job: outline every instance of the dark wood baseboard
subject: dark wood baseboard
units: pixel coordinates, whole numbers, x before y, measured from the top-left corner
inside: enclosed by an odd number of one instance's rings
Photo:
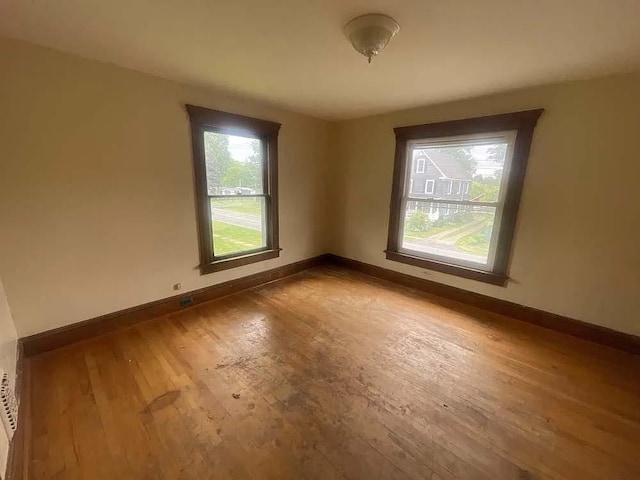
[[[226,296],[325,264],[339,265],[371,276],[449,299],[467,304],[586,340],[640,355],[640,337],[635,336],[548,312],[420,278],[332,254],[325,254],[316,257],[190,292],[123,310],[21,339],[24,359],[48,351],[134,325],[138,323],[178,311],[186,307],[180,305],[181,300],[191,296],[193,300],[191,306]]]
[[[439,296],[530,323],[589,341],[635,354],[640,354],[640,337],[620,332],[604,327],[596,325],[503,300],[435,282],[354,260],[330,254],[325,259],[330,263],[341,266],[381,279]]]
[[[223,297],[263,284],[289,276],[319,265],[327,263],[327,255],[322,255],[294,263],[219,284],[126,309],[77,323],[33,335],[22,339],[24,354],[26,358],[65,346],[73,343],[132,326],[138,323],[182,310],[186,307],[181,305],[181,301],[189,297],[193,300],[188,307]]]
[[[229,295],[301,272],[310,268],[327,264],[338,265],[380,279],[438,296],[470,305],[603,345],[636,354],[640,354],[640,337],[634,336],[566,317],[412,276],[369,264],[331,254],[326,254],[309,259],[183,294],[149,303],[21,339],[18,343],[18,354],[16,384],[16,393],[19,403],[18,427],[10,445],[5,479],[19,480],[28,478],[30,438],[30,378],[29,357],[83,340],[132,326],[138,323],[181,310],[180,301],[191,296],[195,305]]]

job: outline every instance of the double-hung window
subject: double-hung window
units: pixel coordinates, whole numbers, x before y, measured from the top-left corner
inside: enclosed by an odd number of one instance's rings
[[[280,124],[272,122],[195,106],[187,105],[191,125],[200,255],[200,271],[204,274],[278,257],[279,253],[278,231],[277,172],[277,141]]]
[[[396,128],[396,152],[387,251],[387,259],[500,285],[504,285],[508,277],[508,266],[512,241],[529,152],[535,125],[543,110],[532,110],[492,116]],[[412,162],[416,156],[429,158],[438,172],[441,186],[431,197],[415,195],[406,188],[413,178]],[[424,211],[435,212],[425,216]]]
[[[435,189],[435,181],[433,180],[426,180],[425,187],[425,194],[433,194]]]

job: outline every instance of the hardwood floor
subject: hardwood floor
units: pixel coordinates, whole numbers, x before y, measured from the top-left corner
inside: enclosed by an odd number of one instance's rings
[[[319,267],[302,274],[121,331],[34,357],[30,360],[32,405],[30,478],[37,479],[402,479],[640,479],[640,358],[450,301],[428,296],[337,267]]]

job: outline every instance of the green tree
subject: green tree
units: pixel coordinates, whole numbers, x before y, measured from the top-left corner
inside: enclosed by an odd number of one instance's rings
[[[246,165],[246,174],[245,180],[248,187],[258,191],[262,191],[263,157],[261,149],[262,149],[262,144],[258,141],[252,142],[253,154],[247,158]]]
[[[487,160],[497,163],[504,164],[506,158],[507,148],[507,144],[503,143],[489,146],[487,150]],[[494,177],[499,180],[500,180],[503,172],[503,168],[499,168],[494,173]]]
[[[407,229],[410,231],[419,232],[426,231],[430,225],[429,217],[421,210],[415,210],[407,222]]]
[[[209,132],[204,134],[205,158],[209,194],[214,194],[213,188],[230,185],[223,183],[223,179],[230,166],[235,163],[229,151],[229,141],[227,135]]]
[[[507,145],[506,143],[500,144],[492,145],[487,148],[487,159],[491,161],[500,163],[504,163],[505,157],[506,157]]]
[[[474,175],[476,170],[477,162],[471,152],[471,149],[463,146],[457,146],[455,147],[440,147],[431,149],[453,158],[471,175]]]
[[[256,191],[261,191],[262,175],[262,163],[259,154],[255,153],[244,161],[232,160],[222,177],[222,185],[229,187],[239,187],[250,188]]]
[[[232,160],[232,163],[228,167],[224,173],[222,177],[222,185],[229,187],[248,187],[246,179],[247,176],[246,171],[246,166],[242,163],[238,161]]]
[[[484,177],[479,175],[475,177],[471,186],[470,195],[471,199],[479,201],[494,202],[498,200],[500,182],[498,178],[492,177]]]
[[[493,177],[486,177],[479,175],[474,177],[470,192],[471,199],[482,201],[493,202],[498,200],[500,185],[500,181],[503,169],[499,168],[494,171]],[[487,148],[487,160],[500,164],[504,164],[507,150],[507,143],[489,145]]]

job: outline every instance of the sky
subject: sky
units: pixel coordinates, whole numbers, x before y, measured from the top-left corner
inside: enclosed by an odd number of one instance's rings
[[[489,148],[495,145],[478,145],[471,148],[471,154],[477,162],[475,174],[485,176],[495,176],[496,171],[503,169],[504,165],[501,163],[491,161],[487,159],[487,153]]]
[[[229,145],[228,149],[233,159],[242,162],[246,161],[248,157],[252,155],[254,151],[252,146],[254,142],[260,141],[255,139],[244,137],[228,135]]]

